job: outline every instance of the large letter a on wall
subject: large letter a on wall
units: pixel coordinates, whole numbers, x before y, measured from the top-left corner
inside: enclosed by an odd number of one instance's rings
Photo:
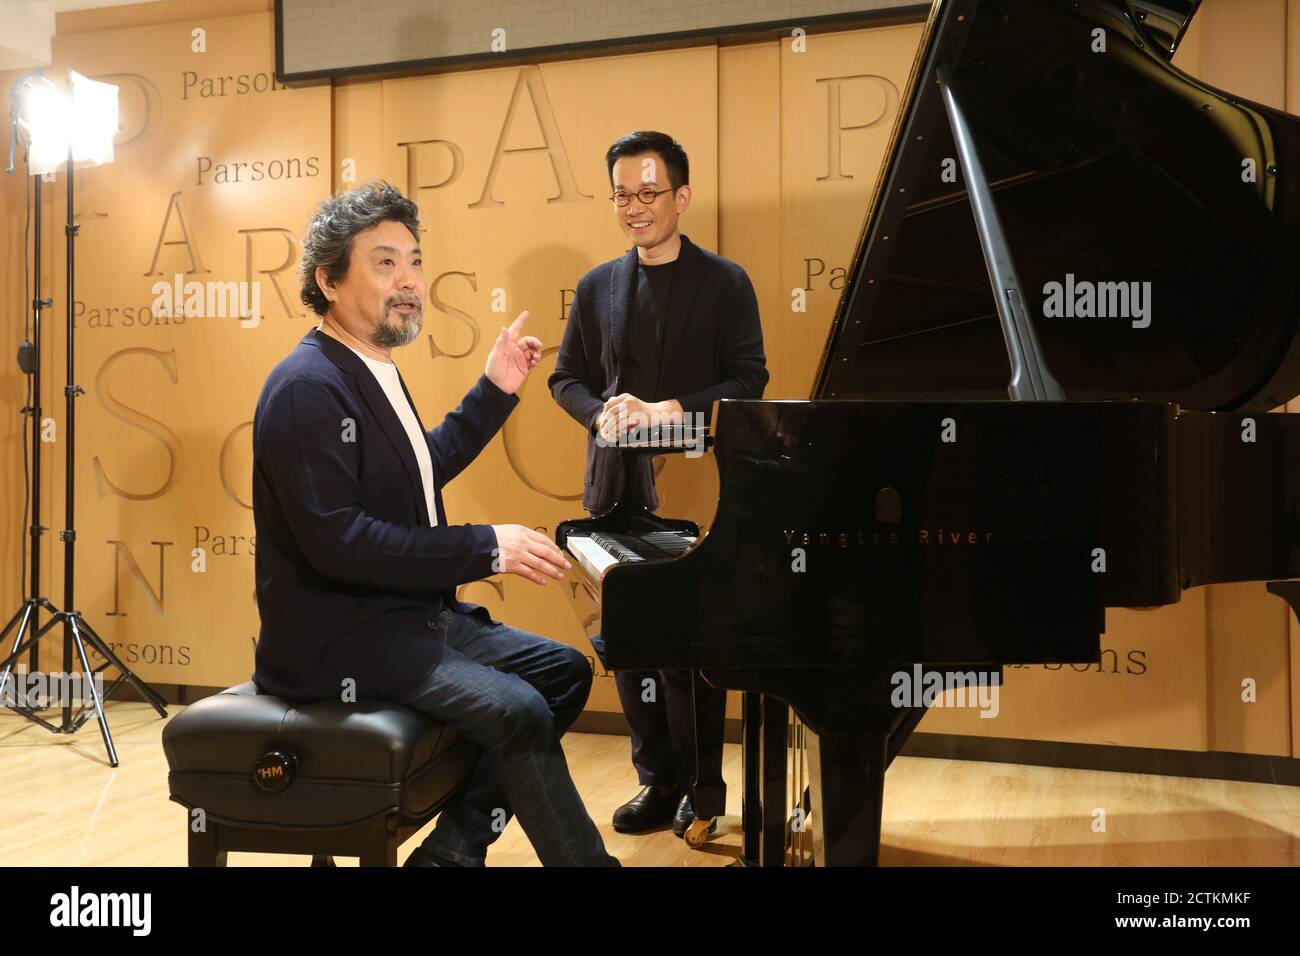
[[[492,189],[504,154],[545,152],[550,160],[559,191],[557,195],[548,198],[548,203],[573,201],[592,198],[577,187],[548,96],[539,71],[535,66],[520,70],[492,158],[483,192],[479,200],[467,208],[475,209],[505,205],[493,198]],[[523,90],[527,90],[543,141],[541,146],[505,148],[506,138],[514,123]]]

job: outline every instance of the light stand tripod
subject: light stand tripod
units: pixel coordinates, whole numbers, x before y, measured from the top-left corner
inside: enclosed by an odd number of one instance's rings
[[[0,664],[0,703],[15,662],[29,647],[36,662],[36,644],[58,624],[63,623],[63,675],[72,674],[72,653],[75,646],[81,668],[83,695],[80,711],[74,716],[68,682],[64,684],[61,724],[55,725],[41,717],[22,700],[9,708],[54,733],[72,734],[78,731],[93,709],[85,704],[84,695],[89,692],[111,767],[119,764],[103,705],[124,682],[128,682],[163,717],[167,716],[165,699],[139,678],[115,655],[74,606],[75,532],[74,523],[75,431],[75,399],[85,391],[75,383],[74,246],[79,227],[74,221],[74,153],[70,146],[66,165],[67,185],[66,234],[67,276],[67,356],[65,450],[65,528],[59,535],[64,544],[64,610],[60,610],[40,594],[39,566],[40,536],[46,529],[39,525],[40,430],[40,311],[53,303],[40,298],[40,176],[36,176],[35,253],[36,295],[32,303],[35,317],[34,344],[34,400],[23,412],[31,416],[31,446],[33,491],[30,534],[32,551],[30,594],[0,635],[0,645],[16,625],[18,629],[11,652]],[[112,665],[121,674],[101,696],[96,677]],[[86,651],[87,643],[106,660],[101,666],[92,669]],[[38,623],[41,607],[53,615],[43,626]]]
[[[52,299],[40,299],[41,277],[41,177],[34,177],[34,212],[36,241],[33,251],[34,286],[36,293],[30,304],[34,317],[33,340],[30,348],[25,347],[20,353],[20,364],[23,371],[33,379],[31,404],[23,407],[20,414],[30,416],[30,453],[31,523],[29,529],[31,556],[29,591],[22,604],[0,634],[0,645],[14,627],[18,627],[14,643],[15,650],[21,645],[25,634],[38,628],[41,607],[53,614],[58,610],[41,595],[40,576],[41,535],[48,529],[39,524],[41,480],[40,438],[41,416],[41,332],[42,310],[53,305]],[[38,649],[34,640],[25,645],[31,647],[29,666],[31,673],[39,669]],[[2,698],[10,675],[8,664],[0,673],[0,698]],[[23,704],[11,708],[31,719],[42,722]]]

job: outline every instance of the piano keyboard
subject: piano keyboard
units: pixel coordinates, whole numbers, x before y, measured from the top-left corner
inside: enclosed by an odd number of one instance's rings
[[[641,535],[597,531],[586,535],[569,535],[565,545],[589,575],[598,580],[603,577],[608,568],[616,564],[628,564],[651,560],[674,558],[684,553],[697,539],[692,536],[671,532],[653,532]]]

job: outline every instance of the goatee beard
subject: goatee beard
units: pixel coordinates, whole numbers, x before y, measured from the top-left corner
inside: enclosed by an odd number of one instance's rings
[[[377,328],[372,337],[372,342],[379,347],[392,349],[403,347],[412,343],[418,336],[422,328],[422,313],[416,312],[406,316],[404,321],[397,325],[391,325],[386,321]]]

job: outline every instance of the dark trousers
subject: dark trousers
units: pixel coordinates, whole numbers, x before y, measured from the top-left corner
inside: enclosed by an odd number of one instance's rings
[[[615,866],[570,777],[560,739],[584,707],[593,677],[585,657],[572,648],[495,621],[486,624],[475,617],[443,609],[439,616],[445,648],[441,662],[403,703],[452,726],[483,748],[483,754],[464,788],[447,803],[423,846],[436,856],[467,866],[483,866],[488,847],[496,840],[511,817],[516,816],[544,866]]]
[[[697,771],[695,756],[696,739],[692,724],[690,695],[693,673],[685,670],[659,671],[620,670],[614,676],[623,711],[631,728],[632,758],[641,785],[676,786],[686,790],[692,783]],[[696,678],[696,720],[698,724],[699,778],[701,782],[721,781],[726,692],[712,687]]]

